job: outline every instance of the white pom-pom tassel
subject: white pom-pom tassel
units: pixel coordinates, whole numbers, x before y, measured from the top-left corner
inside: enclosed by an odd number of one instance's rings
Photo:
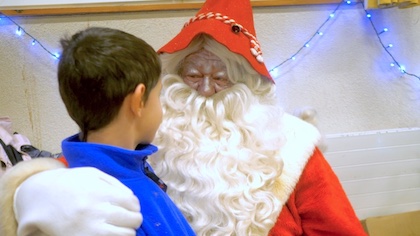
[[[252,48],[250,49],[253,56],[257,57],[259,54],[255,48]]]

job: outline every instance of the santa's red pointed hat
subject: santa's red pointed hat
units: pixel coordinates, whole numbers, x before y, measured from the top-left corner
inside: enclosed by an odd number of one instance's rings
[[[260,45],[256,37],[256,33],[254,27],[253,14],[250,0],[207,0],[197,14],[186,23],[180,33],[160,49],[157,51],[160,53],[173,53],[184,49],[188,46],[195,36],[202,33],[210,35],[217,41],[228,48],[232,52],[242,55],[251,65],[259,73],[274,82],[263,61]]]

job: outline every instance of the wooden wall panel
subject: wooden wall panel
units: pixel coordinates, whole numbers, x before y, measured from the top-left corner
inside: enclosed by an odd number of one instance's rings
[[[368,217],[393,214],[416,210],[420,210],[420,128],[414,128],[412,129],[384,130],[371,132],[330,135],[326,136],[327,149],[325,156],[339,178],[359,218],[364,219]]]
[[[176,0],[170,1],[166,0],[152,0],[148,1],[140,0],[128,0],[124,1],[112,0],[59,0],[55,1],[45,0],[4,0],[0,2],[0,12],[9,16],[44,15],[56,15],[77,14],[100,13],[132,12],[147,11],[183,10],[192,9],[199,9],[204,1],[190,1]],[[251,0],[252,7],[265,7],[291,5],[307,5],[318,4],[339,3],[341,0]]]

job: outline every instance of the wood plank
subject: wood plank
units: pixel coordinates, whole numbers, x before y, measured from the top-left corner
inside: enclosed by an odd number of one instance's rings
[[[387,215],[396,214],[405,212],[409,212],[417,210],[420,210],[420,202],[416,202],[414,203],[402,204],[398,204],[390,206],[384,207],[374,207],[358,209],[355,209],[356,215],[357,215],[359,219],[365,219],[369,217],[373,217]]]
[[[405,160],[420,159],[420,143],[415,145],[395,146],[390,146],[381,148],[369,149],[360,149],[338,152],[326,152],[324,155],[327,160],[333,168],[338,167],[351,166],[356,165],[367,164],[371,164],[383,162],[387,162]]]
[[[393,214],[416,210],[420,210],[420,128],[408,128],[406,129],[384,130],[328,135],[326,136],[327,150],[324,154],[327,160],[330,164],[340,180],[345,191],[359,219],[363,219],[376,216]]]
[[[398,191],[369,194],[357,195],[349,196],[350,202],[351,200],[352,205],[355,210],[359,209],[370,208],[377,208],[381,207],[388,208],[388,207],[400,204],[415,204],[420,203],[420,198],[419,200],[420,192],[420,188],[415,189],[411,189]]]
[[[420,173],[420,159],[416,159],[414,160],[405,160],[389,162],[368,164],[362,165],[356,165],[349,167],[337,167],[333,168],[340,181],[357,180],[363,179],[378,178],[386,176],[394,176]]]
[[[0,10],[1,13],[8,16],[51,15],[85,14],[100,13],[111,13],[130,12],[153,11],[183,10],[198,9],[202,6],[203,2],[193,2],[171,3],[147,3],[141,2],[139,3],[122,3],[86,4],[64,5],[57,7],[58,6],[38,7],[34,6],[14,8],[6,7],[1,7]],[[298,5],[327,4],[340,2],[340,0],[252,0],[251,3],[253,7],[270,7],[275,6]]]
[[[371,148],[377,148],[389,146],[393,146],[415,144],[420,144],[420,128],[411,128],[409,129],[387,130],[372,131],[368,132],[350,133],[340,134],[326,135],[327,152],[339,152],[349,150]]]
[[[343,187],[348,196],[354,195],[369,194],[377,193],[382,192],[389,192],[394,191],[411,189],[420,188],[420,173],[413,173],[415,174],[410,174],[394,176],[387,176],[375,178],[345,181],[341,181]]]

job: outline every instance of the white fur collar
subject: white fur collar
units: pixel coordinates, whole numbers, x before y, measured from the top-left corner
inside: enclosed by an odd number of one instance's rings
[[[298,181],[307,162],[313,153],[316,146],[320,140],[321,136],[317,129],[312,125],[294,116],[285,113],[282,120],[286,142],[282,148],[280,154],[284,162],[283,172],[277,182],[276,187],[276,195],[278,195],[279,199],[284,205],[293,191]]]

